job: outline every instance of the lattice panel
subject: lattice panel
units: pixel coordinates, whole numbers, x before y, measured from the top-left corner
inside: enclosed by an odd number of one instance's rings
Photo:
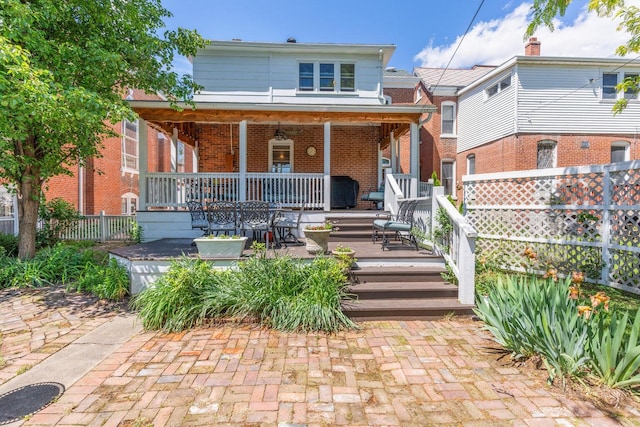
[[[483,181],[475,182],[470,185],[465,185],[464,192],[465,201],[468,207],[487,205],[542,205],[549,204],[553,190],[554,192],[553,180],[547,177],[541,178],[530,178],[517,178],[492,181]]]
[[[617,205],[636,206],[640,205],[640,170],[636,169],[613,172],[610,175],[611,184],[610,187],[611,203]]]
[[[602,173],[594,173],[563,176],[559,176],[554,179],[554,191],[550,202],[553,205],[581,205],[586,206],[601,205],[603,200],[604,186],[604,181]]]
[[[634,289],[640,294],[640,254],[631,252],[614,250],[610,250],[610,274],[609,278],[611,282]]]
[[[640,211],[631,210],[625,211],[619,210],[611,213],[610,221],[611,225],[611,243],[622,246],[631,246],[640,247]]]
[[[530,267],[537,271],[544,271],[548,268],[553,267],[562,275],[568,275],[575,271],[582,271],[589,279],[600,280],[600,270],[602,266],[602,253],[600,248],[575,246],[541,243],[514,242],[491,239],[478,239],[476,246],[477,250],[477,261],[485,262],[508,269],[522,269],[526,267]],[[537,261],[529,266],[523,252],[527,247],[532,248],[537,255]]]
[[[468,218],[472,226],[478,231],[481,236],[503,236],[513,238],[542,239],[589,241],[601,241],[601,213],[583,210],[529,209],[497,209],[493,210],[475,210]]]

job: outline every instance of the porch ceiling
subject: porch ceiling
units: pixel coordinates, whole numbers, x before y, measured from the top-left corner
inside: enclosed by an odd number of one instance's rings
[[[245,120],[251,123],[273,123],[277,122],[303,124],[319,124],[327,122],[355,124],[373,124],[381,126],[382,142],[383,149],[389,143],[391,131],[396,137],[408,132],[411,123],[418,123],[422,115],[436,109],[432,106],[396,105],[377,106],[266,104],[243,104],[197,103],[195,109],[187,105],[179,105],[181,110],[174,109],[165,101],[130,101],[131,107],[141,118],[171,134],[174,128],[178,130],[180,139],[184,142],[195,145],[195,123],[238,123]]]

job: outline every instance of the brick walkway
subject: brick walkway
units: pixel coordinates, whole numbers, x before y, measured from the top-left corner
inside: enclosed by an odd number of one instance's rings
[[[281,333],[249,326],[219,326],[170,335],[148,332],[137,335],[66,391],[58,401],[31,417],[25,426],[181,426],[238,425],[319,426],[323,425],[476,426],[591,426],[640,425],[640,409],[632,408],[616,420],[586,402],[569,400],[546,386],[541,378],[502,364],[485,347],[489,342],[479,323],[464,319],[436,321],[364,323],[362,329],[333,335]],[[105,321],[111,315],[85,297],[71,296],[63,299],[71,303],[47,306],[47,293],[0,292],[0,305],[3,334],[0,350],[10,364],[1,370],[3,381],[25,360],[36,363],[60,345]],[[25,337],[20,340],[11,340],[7,330],[31,332],[13,335]],[[5,353],[21,348],[22,352]]]

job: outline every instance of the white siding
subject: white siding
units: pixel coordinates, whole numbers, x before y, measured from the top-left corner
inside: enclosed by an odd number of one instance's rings
[[[376,56],[362,55],[335,54],[330,56],[314,55],[306,53],[290,53],[278,51],[268,55],[263,52],[258,53],[225,51],[205,52],[194,58],[193,70],[195,81],[205,88],[193,98],[198,102],[270,102],[277,103],[378,105],[384,103],[379,97],[379,89],[381,82],[380,62]],[[298,92],[298,62],[311,62],[354,63],[356,72],[356,91],[340,93],[324,92],[318,93]]]
[[[628,108],[621,114],[614,116],[612,111],[613,101],[602,102],[601,96],[602,73],[618,68],[617,64],[608,69],[596,66],[568,66],[528,64],[519,64],[518,69],[520,87],[518,95],[518,131],[529,133],[588,133],[599,134],[622,133],[636,133],[640,125],[640,105],[637,101],[629,103]],[[629,72],[640,72],[637,67],[634,71],[629,68]],[[621,71],[627,71],[623,66]]]
[[[516,83],[516,76],[512,75],[511,86],[488,98],[484,95],[487,88],[502,80],[510,74],[503,73],[493,79],[460,96],[458,103],[458,130],[457,151],[462,152],[500,138],[513,132],[515,123]]]

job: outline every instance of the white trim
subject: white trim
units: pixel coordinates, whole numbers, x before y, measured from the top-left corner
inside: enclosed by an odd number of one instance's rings
[[[440,138],[453,138],[457,137],[457,106],[456,102],[452,101],[443,101],[440,108],[441,110],[441,133]],[[444,121],[444,107],[452,107],[453,113],[453,118],[452,131],[454,132],[448,133],[443,133]]]
[[[476,172],[476,158],[477,158],[475,153],[471,153],[466,156],[466,174],[469,175],[474,175]],[[470,173],[469,168],[470,170],[470,166],[472,160],[473,162],[473,169],[474,169],[473,173]]]
[[[612,149],[615,148],[624,148],[624,158],[623,162],[626,162],[630,160],[630,142],[620,140],[622,141],[615,141],[611,143],[611,155],[613,154]],[[613,158],[609,160],[613,163]],[[615,163],[619,163],[621,162],[617,162]]]
[[[138,174],[140,167],[140,120],[131,121],[124,119],[121,123],[122,128],[121,149],[121,172],[123,173]],[[127,123],[134,125],[136,134],[134,143],[136,151],[135,155],[126,152],[127,140],[133,140],[133,138],[127,136]],[[127,160],[135,160],[136,168],[127,167]]]

